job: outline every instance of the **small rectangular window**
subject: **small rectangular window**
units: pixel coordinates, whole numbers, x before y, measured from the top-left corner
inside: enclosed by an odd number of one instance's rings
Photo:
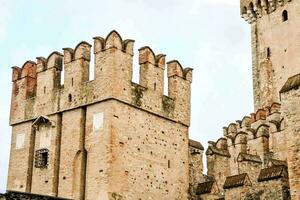
[[[35,154],[35,167],[38,168],[47,168],[48,164],[49,156],[49,150],[47,149],[39,149],[41,150],[37,150]]]

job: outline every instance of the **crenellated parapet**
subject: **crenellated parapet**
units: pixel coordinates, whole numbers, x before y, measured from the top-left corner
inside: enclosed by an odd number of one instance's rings
[[[252,182],[252,186],[261,187],[258,177],[261,172],[274,166],[286,166],[286,161],[288,156],[286,152],[288,137],[287,139],[283,129],[285,129],[284,122],[284,117],[281,113],[281,104],[277,103],[273,103],[272,105],[259,109],[255,113],[251,113],[249,116],[245,116],[242,120],[238,120],[223,128],[223,136],[215,142],[210,141],[207,151],[206,150],[208,175],[214,177],[216,183],[220,189],[221,193],[225,193],[225,197],[230,190],[223,185],[232,177],[239,177],[240,175],[247,174],[248,178]]]
[[[278,103],[273,103],[271,106],[260,109],[258,109],[255,113],[251,113],[250,116],[245,116],[242,120],[238,120],[234,123],[230,123],[227,127],[223,127],[223,134],[226,138],[230,138],[234,142],[236,138],[239,134],[243,133],[246,133],[248,136],[248,138],[255,138],[267,134],[262,132],[261,130],[267,128],[267,127],[271,127],[273,131],[280,131],[281,127],[283,124],[282,118],[280,118],[280,104]]]
[[[279,7],[281,7],[288,3],[292,1],[293,0],[241,0],[240,3],[240,9],[241,17],[250,24],[254,22],[258,19],[273,12]]]
[[[173,60],[166,63],[166,55],[162,54],[155,54],[150,47],[143,47],[139,49],[140,83],[132,83],[133,49],[134,40],[125,40],[115,31],[111,31],[106,38],[98,37],[94,37],[94,44],[92,45],[85,41],[81,42],[73,48],[63,48],[63,53],[55,51],[46,58],[42,57],[37,57],[37,62],[27,61],[22,68],[14,67],[12,77],[14,85],[12,100],[13,104],[11,116],[11,124],[17,123],[27,120],[31,120],[36,118],[35,113],[39,113],[39,115],[48,115],[106,100],[113,99],[146,111],[183,124],[189,127],[190,119],[190,103],[192,75],[192,69],[188,68],[184,69],[178,61]],[[94,80],[89,80],[90,68],[90,64],[94,64],[95,76]],[[168,95],[163,94],[164,84],[168,84]],[[164,76],[165,70],[167,70],[168,80],[164,80]],[[62,77],[62,71],[64,71],[64,77]],[[60,83],[63,78],[63,84]]]
[[[225,173],[235,174],[239,173],[238,169],[247,172],[249,165],[258,170],[262,167],[267,165],[270,159],[286,160],[286,155],[282,153],[284,147],[285,149],[284,143],[280,142],[285,140],[284,135],[282,134],[284,127],[284,121],[280,111],[282,106],[278,103],[273,103],[272,105],[258,110],[254,113],[251,113],[250,116],[246,116],[242,119],[230,124],[222,129],[224,137],[222,137],[216,142],[209,142],[209,146],[206,152],[208,159],[208,167],[210,175],[213,175],[218,169],[218,164],[225,166],[230,166],[231,171]],[[223,157],[223,159],[219,158]]]

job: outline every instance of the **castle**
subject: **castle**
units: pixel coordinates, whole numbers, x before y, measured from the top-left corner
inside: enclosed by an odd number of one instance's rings
[[[0,195],[0,199],[54,199],[95,200],[143,200],[156,199],[165,200],[270,199],[300,199],[300,65],[300,59],[295,52],[300,52],[299,40],[300,4],[297,0],[241,0],[241,15],[251,26],[253,62],[253,83],[255,108],[256,112],[223,128],[224,136],[215,142],[210,142],[206,151],[207,163],[207,174],[203,173],[203,158],[204,149],[200,143],[189,139],[192,68],[183,68],[177,60],[166,62],[164,54],[156,54],[148,47],[139,48],[140,84],[132,82],[133,48],[134,40],[123,40],[117,32],[113,31],[105,38],[95,37],[93,46],[86,42],[81,42],[74,48],[63,48],[63,54],[54,51],[46,58],[38,57],[37,62],[27,61],[21,68],[13,66],[13,85],[10,120],[12,128],[12,140],[7,188],[7,194]],[[95,66],[95,79],[89,82],[89,66],[92,61]],[[166,81],[168,85],[168,96],[164,95],[163,90]],[[164,80],[164,70],[167,70],[168,80]],[[60,84],[64,68],[64,85]],[[93,53],[95,60],[90,60]]]

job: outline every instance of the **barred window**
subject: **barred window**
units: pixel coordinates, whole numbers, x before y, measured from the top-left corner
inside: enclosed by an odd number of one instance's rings
[[[44,148],[45,149],[40,149],[35,152],[35,167],[38,168],[47,168],[48,164],[49,156],[49,150]]]

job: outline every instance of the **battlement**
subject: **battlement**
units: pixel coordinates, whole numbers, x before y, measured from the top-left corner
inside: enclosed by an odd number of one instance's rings
[[[11,115],[11,124],[17,123],[27,120],[35,119],[39,115],[48,115],[110,99],[114,99],[119,101],[147,111],[166,118],[179,122],[188,126],[190,122],[190,99],[192,76],[192,68],[186,68],[184,69],[178,61],[174,60],[167,62],[168,86],[168,96],[163,95],[164,81],[164,73],[166,62],[166,55],[162,54],[155,54],[151,48],[146,46],[139,49],[140,83],[132,83],[133,48],[134,40],[123,40],[121,36],[115,31],[111,31],[106,38],[98,37],[94,37],[94,42],[93,46],[85,41],[80,42],[75,48],[63,48],[63,54],[56,51],[50,54],[47,58],[41,57],[37,57],[37,62],[27,61],[22,68],[14,67],[12,76],[13,88]],[[89,64],[94,61],[95,71],[95,76],[94,80],[89,81]],[[64,69],[64,84],[61,86],[61,73]],[[91,53],[94,54],[95,59],[91,61]]]
[[[247,138],[250,139],[254,139],[258,137],[269,137],[269,128],[271,132],[281,131],[283,124],[283,119],[280,118],[280,111],[281,105],[278,103],[273,103],[271,106],[256,110],[256,113],[251,113],[250,116],[245,116],[242,120],[238,120],[234,123],[230,123],[227,127],[223,127],[223,135],[227,138],[231,138],[232,144],[241,143],[246,143]],[[245,138],[240,136],[242,135],[248,136]]]
[[[265,15],[267,15],[275,11],[276,9],[285,5],[292,1],[293,0],[241,0],[240,3],[240,7],[241,17],[250,24],[254,22],[259,18],[260,18]]]
[[[284,121],[280,111],[281,109],[281,104],[277,103],[273,103],[272,105],[258,110],[249,116],[245,116],[242,120],[238,120],[234,123],[230,123],[228,126],[223,128],[223,135],[225,135],[215,142],[209,142],[209,147],[206,153],[207,156],[216,156],[224,158],[222,162],[226,162],[232,169],[236,169],[236,161],[256,161],[260,160],[265,166],[267,161],[274,156],[277,159],[284,160],[285,155],[281,155],[281,152],[277,149],[286,148],[276,143],[283,137],[282,133],[284,129]],[[211,162],[216,162],[215,160]]]

